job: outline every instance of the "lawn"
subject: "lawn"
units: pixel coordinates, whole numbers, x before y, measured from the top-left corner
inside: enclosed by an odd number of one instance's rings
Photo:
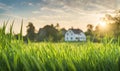
[[[76,43],[70,42],[72,43],[67,42],[59,43],[46,42],[36,43],[32,43],[30,42],[27,44],[21,41],[13,40],[15,41],[13,41],[9,43],[6,42],[6,44],[0,43],[0,71],[119,71],[119,67],[120,67],[119,63],[120,53],[120,46],[116,43],[95,43],[89,42],[81,43]]]

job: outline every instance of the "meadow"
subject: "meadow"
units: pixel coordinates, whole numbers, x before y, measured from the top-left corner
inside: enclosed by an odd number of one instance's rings
[[[12,41],[9,45],[9,43],[4,44],[4,48],[1,43],[0,46],[0,71],[119,71],[119,66],[120,50],[120,46],[119,46],[116,44],[101,44],[88,42],[86,43],[53,43],[49,42],[37,43],[30,43],[26,44],[19,41]]]
[[[87,42],[66,42],[54,43],[50,42],[32,43],[33,42],[24,43],[24,41],[20,40],[13,39],[13,38],[10,34],[8,35],[5,34],[5,26],[1,29],[0,30],[0,71],[119,71],[120,63],[120,49],[119,42],[114,43],[110,42],[99,43]]]

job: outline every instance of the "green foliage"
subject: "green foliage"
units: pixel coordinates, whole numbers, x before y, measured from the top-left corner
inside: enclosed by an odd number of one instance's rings
[[[48,25],[44,26],[41,30],[39,30],[38,34],[39,36],[37,37],[40,37],[40,40],[44,41],[42,40],[49,41],[56,41],[57,39],[58,31],[54,26],[50,25]],[[41,34],[41,32],[42,32],[42,33]],[[42,38],[41,39],[41,37],[42,37]]]
[[[6,34],[6,29],[8,22],[9,21],[5,22],[4,21],[3,26],[4,27],[0,28],[0,43],[3,49],[6,45],[7,46],[8,43],[11,43],[13,37],[12,34],[12,30],[14,22],[12,24],[10,27],[10,31],[9,32],[11,33]]]
[[[30,39],[32,41],[36,40],[35,39],[35,28],[33,24],[34,23],[29,22],[28,26],[27,27],[27,33],[26,38]],[[22,21],[22,23],[23,23],[23,22]]]
[[[47,41],[54,42],[61,41],[64,36],[64,33],[62,33],[66,30],[64,29],[59,29],[61,30],[57,29],[59,25],[57,23],[57,26],[51,25],[47,25],[42,28],[40,28],[36,36],[37,36],[36,40],[39,41]]]
[[[5,49],[2,49],[0,46],[0,54],[1,52],[0,59],[0,71],[118,71],[119,64],[118,63],[120,55],[120,49],[117,43],[115,44],[97,44],[89,42],[87,43],[66,43],[28,43],[27,45],[19,42],[17,41],[13,41],[12,43],[8,44],[10,46],[6,46]]]

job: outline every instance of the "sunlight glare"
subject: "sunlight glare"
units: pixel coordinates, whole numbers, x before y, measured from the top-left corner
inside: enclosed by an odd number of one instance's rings
[[[104,22],[100,22],[100,25],[103,27],[107,26],[106,25],[106,23]]]

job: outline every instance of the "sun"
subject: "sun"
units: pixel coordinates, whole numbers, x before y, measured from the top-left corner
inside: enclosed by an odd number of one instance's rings
[[[106,25],[106,22],[101,21],[99,24],[103,27],[107,26]]]

